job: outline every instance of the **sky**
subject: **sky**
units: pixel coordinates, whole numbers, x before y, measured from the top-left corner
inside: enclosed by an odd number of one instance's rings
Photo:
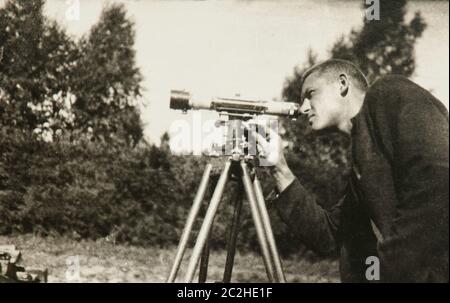
[[[182,119],[191,125],[193,120],[199,117],[191,113],[184,115],[169,108],[170,89],[184,89],[200,97],[231,97],[238,94],[242,97],[263,100],[280,99],[285,78],[291,75],[295,66],[304,64],[309,47],[315,50],[321,60],[326,59],[328,51],[334,42],[342,35],[361,26],[364,14],[358,1],[321,0],[277,1],[175,1],[124,0],[117,1],[125,4],[131,19],[135,22],[136,36],[135,48],[137,64],[144,77],[143,85],[144,89],[143,98],[147,106],[141,109],[145,137],[151,142],[158,144],[162,133],[169,130],[175,121]],[[429,90],[449,108],[449,1],[410,1],[408,5],[408,18],[412,17],[414,11],[420,10],[428,25],[416,46],[417,67],[412,80]],[[92,25],[97,22],[103,6],[110,1],[92,0],[47,0],[45,11],[46,15],[60,22],[72,36],[78,37],[87,33]],[[215,113],[201,112],[201,120],[217,118]],[[73,13],[76,6],[80,14]]]

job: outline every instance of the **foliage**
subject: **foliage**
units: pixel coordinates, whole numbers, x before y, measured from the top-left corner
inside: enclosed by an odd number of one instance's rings
[[[71,37],[55,22],[44,17],[42,12],[45,0],[9,0],[0,11],[0,47],[3,51],[3,58],[0,62],[0,94],[2,101],[0,105],[1,125],[16,127],[34,132],[36,136],[45,141],[49,142],[63,133],[69,134],[74,141],[82,137],[88,137],[92,140],[134,145],[141,139],[143,132],[138,110],[141,90],[140,83],[142,78],[135,62],[133,23],[128,19],[123,5],[113,5],[105,7],[98,23],[94,26],[89,34],[78,41]]]
[[[353,30],[347,37],[343,37],[335,43],[331,50],[332,57],[349,60],[358,65],[371,83],[378,77],[388,74],[401,74],[408,77],[412,75],[415,69],[414,46],[417,40],[422,34],[426,27],[426,24],[421,16],[420,12],[416,12],[413,19],[408,23],[405,22],[406,6],[406,0],[398,0],[394,1],[380,1],[380,15],[381,21],[369,21],[364,18],[364,25],[361,30]]]
[[[185,215],[185,207],[178,202],[183,199],[176,190],[176,181],[171,172],[154,159],[159,157],[157,148],[114,148],[106,144],[94,143],[87,140],[74,143],[63,140],[50,144],[34,139],[31,135],[14,130],[10,131],[4,128],[0,137],[1,154],[0,179],[0,230],[1,234],[16,233],[36,233],[44,235],[51,233],[70,234],[74,233],[84,238],[94,238],[105,237],[114,231],[118,233],[118,240],[140,244],[164,244],[173,243],[178,239],[177,230],[180,226]]]
[[[128,19],[123,5],[111,5],[104,8],[99,21],[91,30],[88,36],[81,39],[79,46],[82,54],[76,66],[76,76],[74,82],[74,86],[78,99],[75,105],[77,112],[77,126],[85,130],[92,128],[93,138],[109,142],[119,140],[132,145],[137,144],[143,136],[143,132],[139,116],[138,106],[141,94],[141,74],[135,63],[135,52],[133,48],[135,35],[133,22]]]

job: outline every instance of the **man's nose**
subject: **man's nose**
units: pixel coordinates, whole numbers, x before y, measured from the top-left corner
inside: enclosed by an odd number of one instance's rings
[[[311,105],[309,100],[308,99],[304,99],[303,103],[300,108],[300,112],[303,114],[307,114],[311,109]]]

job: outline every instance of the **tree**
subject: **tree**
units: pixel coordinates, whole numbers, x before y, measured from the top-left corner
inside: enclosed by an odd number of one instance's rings
[[[29,126],[32,119],[30,112],[27,108],[27,100],[40,98],[41,93],[40,89],[35,80],[41,72],[42,60],[40,49],[40,45],[44,24],[44,18],[42,14],[43,0],[35,1],[18,0],[6,2],[5,7],[0,10],[0,46],[3,50],[3,58],[0,64],[0,77],[2,93],[5,101],[0,103],[0,114],[3,125],[7,125],[25,127]]]
[[[3,51],[3,58],[0,62],[0,95],[3,102],[0,103],[0,114],[2,126],[16,127],[24,131],[33,131],[38,139],[49,141],[66,134],[71,141],[86,137],[95,140],[128,144],[133,146],[142,138],[143,132],[138,108],[141,89],[140,84],[142,77],[135,63],[134,38],[134,24],[128,19],[123,5],[113,5],[105,7],[100,20],[92,29],[89,35],[78,41],[72,38],[55,22],[43,17],[44,0],[9,0],[0,11],[0,47]]]
[[[142,77],[135,63],[135,52],[133,48],[135,35],[133,22],[128,19],[123,5],[114,4],[104,8],[99,21],[91,30],[88,37],[83,37],[79,43],[82,55],[76,69],[77,77],[75,85],[76,94],[78,98],[75,104],[77,120],[76,127],[92,133],[93,139],[111,142],[123,142],[134,145],[142,138],[143,132],[138,109],[138,102],[141,95],[141,83]]]
[[[76,57],[76,50],[75,43],[56,22],[51,22],[42,15],[44,0],[16,0],[7,2],[5,7],[0,10],[0,46],[3,50],[3,59],[0,63],[0,82],[2,101],[0,108],[2,126],[16,127],[26,131],[34,131],[38,138],[52,142],[54,134],[61,134],[63,129],[70,128],[73,124],[74,116],[70,106],[75,102],[75,97],[71,92],[71,73]]]
[[[360,31],[353,30],[348,37],[342,37],[335,44],[331,50],[332,57],[349,60],[357,64],[368,78],[369,82],[374,81],[377,77],[388,74],[401,74],[408,77],[413,74],[415,67],[414,46],[416,41],[422,34],[426,27],[426,24],[420,14],[420,12],[416,12],[414,18],[408,23],[405,22],[406,6],[406,0],[397,0],[395,1],[383,1],[380,6],[380,15],[381,21],[370,21],[364,18],[364,25]]]

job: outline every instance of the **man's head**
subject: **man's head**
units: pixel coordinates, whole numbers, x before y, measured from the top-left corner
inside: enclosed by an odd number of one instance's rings
[[[301,110],[303,114],[308,115],[309,122],[313,130],[319,130],[331,127],[337,127],[344,131],[348,131],[347,129],[351,119],[358,113],[362,105],[368,83],[362,72],[352,63],[344,60],[332,59],[311,67],[302,75],[301,99],[302,103]]]

